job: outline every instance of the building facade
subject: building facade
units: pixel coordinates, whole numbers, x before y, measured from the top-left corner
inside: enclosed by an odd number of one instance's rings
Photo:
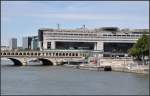
[[[122,52],[127,53],[128,49],[132,47],[135,42],[144,34],[146,34],[150,31],[147,29],[120,29],[116,27],[101,27],[103,28],[92,29],[90,30],[86,28],[74,29],[56,29],[42,28],[38,30],[39,43],[41,51],[42,50],[60,49],[77,50],[98,50],[106,52]]]
[[[31,49],[34,50],[38,50],[39,49],[38,42],[38,36],[33,36],[32,38],[31,45]]]
[[[9,44],[9,48],[10,50],[14,50],[17,49],[17,38],[11,38]]]
[[[31,45],[32,37],[23,37],[22,44],[23,49],[31,49]]]

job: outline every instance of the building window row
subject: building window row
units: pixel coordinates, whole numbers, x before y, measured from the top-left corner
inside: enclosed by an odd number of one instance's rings
[[[67,36],[69,35],[74,36],[97,36],[97,34],[75,34],[71,33],[73,34],[63,33],[44,33],[44,35],[56,35],[54,36],[58,35],[62,35],[60,36],[64,35],[68,35]]]
[[[47,38],[44,40],[48,40],[46,41],[51,40],[57,40],[55,41],[60,40],[76,40],[80,41],[78,40],[83,41],[95,41],[95,42],[99,40],[99,39],[94,38],[90,39],[83,39],[85,38],[81,39],[76,39],[78,38],[74,39],[70,39],[66,38],[68,39],[64,38],[65,39],[59,38]]]
[[[55,37],[64,38],[62,37],[67,38],[100,38],[100,36],[58,36],[53,35],[49,36],[45,36],[44,38],[47,38],[52,37],[50,38]]]
[[[142,35],[111,35],[103,34],[104,37],[109,37],[113,36],[114,38],[114,36],[119,37],[140,37]]]

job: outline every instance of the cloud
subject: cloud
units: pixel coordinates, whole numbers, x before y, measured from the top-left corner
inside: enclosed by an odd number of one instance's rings
[[[139,12],[134,12],[130,11],[128,7],[127,9],[125,5],[136,5],[140,6],[142,4],[147,4],[146,2],[142,3],[138,2],[122,2],[108,1],[110,2],[98,1],[91,2],[87,1],[86,2],[78,1],[36,1],[12,1],[4,1],[1,3],[5,3],[2,6],[2,17],[11,17],[9,18],[18,17],[33,17],[45,19],[54,20],[59,21],[57,20],[66,21],[86,21],[109,20],[121,20],[142,21],[142,20],[146,21],[148,17],[149,16],[145,15],[139,14]],[[125,12],[121,12],[121,8],[123,11]],[[132,9],[134,7],[130,8],[132,11]],[[135,9],[133,9],[133,11],[135,11]],[[100,9],[100,10],[98,9],[99,7]],[[124,10],[125,7],[126,10]],[[120,9],[117,8],[119,7]],[[126,13],[129,12],[131,13]],[[137,16],[134,15],[136,14]],[[113,9],[112,7],[113,5]]]

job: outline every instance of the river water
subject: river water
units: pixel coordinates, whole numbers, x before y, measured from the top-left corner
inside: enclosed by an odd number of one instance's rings
[[[72,68],[68,68],[60,66],[39,66],[41,65],[24,66],[16,67],[18,66],[13,66],[12,62],[1,61],[1,94],[4,95],[148,95],[149,93],[149,77],[146,75],[130,73],[114,72],[106,72],[102,71],[100,72],[87,70],[83,70]]]

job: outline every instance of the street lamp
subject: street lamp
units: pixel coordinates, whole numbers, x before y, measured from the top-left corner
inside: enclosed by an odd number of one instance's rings
[[[126,60],[128,56],[128,54],[124,54],[125,58],[124,63],[124,70],[126,65]]]

